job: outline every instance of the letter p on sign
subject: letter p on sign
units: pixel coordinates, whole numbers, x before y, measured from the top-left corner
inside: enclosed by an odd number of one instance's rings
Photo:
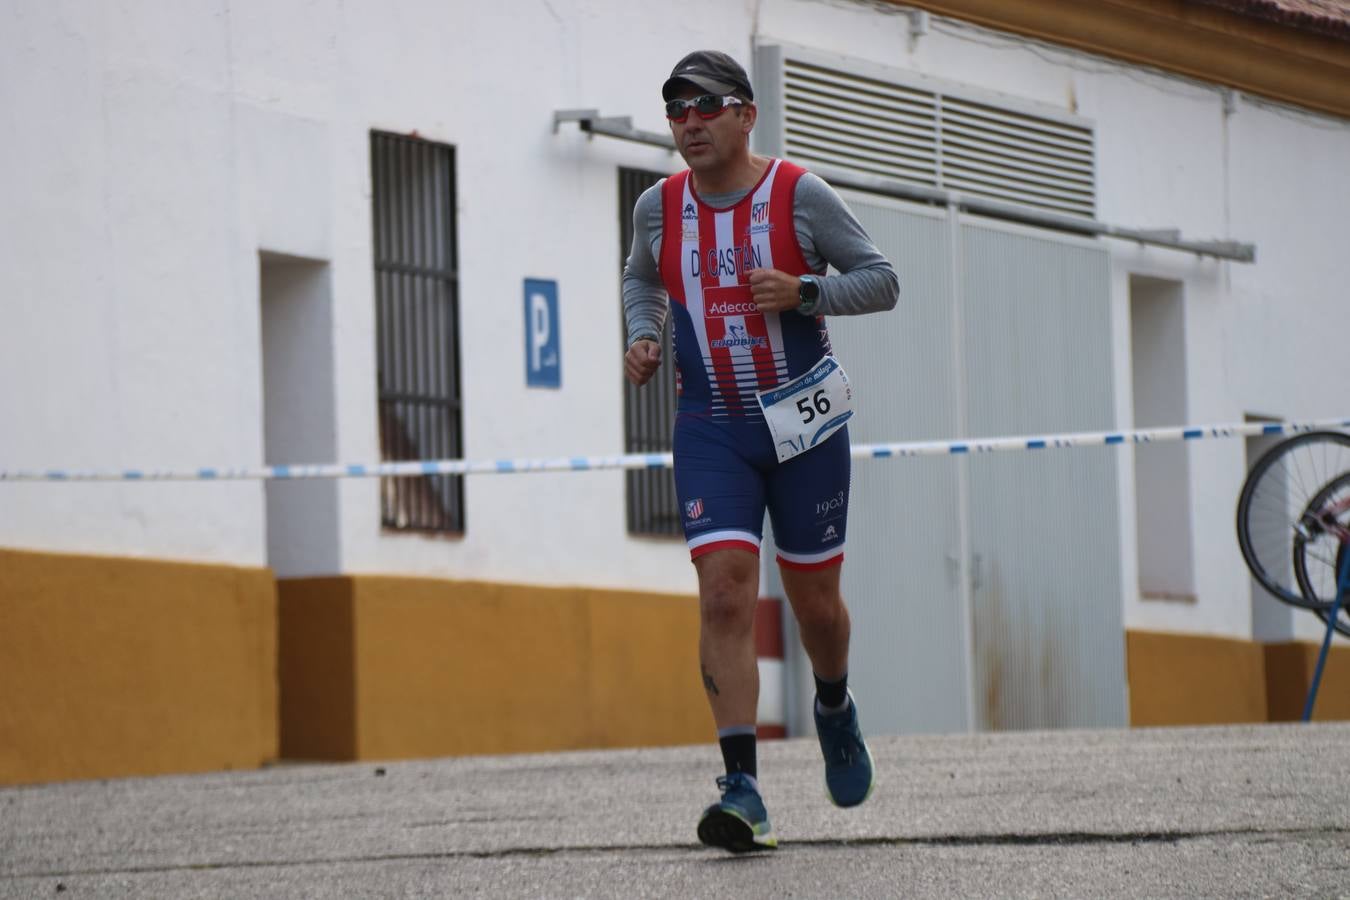
[[[559,330],[559,316],[556,280],[524,279],[525,358],[527,387],[560,388],[561,378]]]

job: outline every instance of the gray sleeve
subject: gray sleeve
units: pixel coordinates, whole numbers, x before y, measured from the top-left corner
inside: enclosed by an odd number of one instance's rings
[[[815,312],[820,315],[853,315],[889,310],[896,305],[899,293],[898,277],[891,263],[881,254],[856,218],[836,192],[818,176],[808,173],[800,178],[794,192],[794,225],[806,262],[814,271],[822,271],[827,264],[840,273],[820,278],[821,298]]]
[[[668,296],[660,276],[657,261],[660,250],[662,231],[662,201],[661,190],[664,179],[640,195],[633,210],[633,240],[622,278],[622,291],[627,339],[626,344],[631,344],[638,336],[651,335],[660,340],[668,310]]]

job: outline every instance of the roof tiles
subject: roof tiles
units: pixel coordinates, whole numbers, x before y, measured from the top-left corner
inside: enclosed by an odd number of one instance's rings
[[[1208,5],[1223,8],[1238,14],[1268,20],[1292,27],[1324,34],[1345,40],[1350,40],[1350,0],[1197,0]]]

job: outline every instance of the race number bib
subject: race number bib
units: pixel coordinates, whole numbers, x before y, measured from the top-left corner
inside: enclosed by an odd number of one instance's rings
[[[778,461],[783,462],[812,448],[822,442],[844,425],[853,414],[851,386],[843,368],[833,356],[825,356],[808,372],[782,385],[756,394],[775,444]]]

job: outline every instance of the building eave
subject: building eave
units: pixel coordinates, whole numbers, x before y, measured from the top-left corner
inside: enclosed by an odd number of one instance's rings
[[[895,5],[924,9],[937,14],[1137,64],[1154,67],[1340,117],[1350,118],[1350,40],[1257,16],[1238,13],[1220,5],[1182,0],[909,0]]]

